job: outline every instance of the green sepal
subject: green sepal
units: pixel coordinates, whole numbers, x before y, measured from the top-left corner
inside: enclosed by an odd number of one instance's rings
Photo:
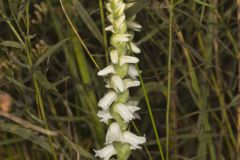
[[[110,112],[111,112],[111,114],[114,118],[116,122],[117,122],[120,127],[122,131],[124,131],[128,129],[128,123],[124,122],[120,115],[114,111],[114,107],[113,107]]]
[[[115,102],[116,103],[121,103],[125,104],[128,100],[129,96],[129,92],[127,89],[126,91],[119,94],[118,93],[118,97]]]
[[[113,27],[114,31],[118,34],[123,34],[127,32],[127,25],[126,21],[124,22],[120,25],[118,25],[115,23],[113,23]]]
[[[129,157],[131,153],[131,151],[128,143],[114,142],[113,144],[117,152],[117,154],[118,160],[127,160]]]
[[[117,44],[119,45],[115,46],[120,56],[126,54],[127,50],[127,46],[128,42],[121,42],[123,43],[119,43]]]
[[[109,2],[111,5],[111,7],[113,11],[116,10],[117,6],[120,2],[122,0],[110,0]]]
[[[124,78],[128,73],[128,64],[125,64],[121,66],[119,64],[115,64],[117,65],[114,65],[114,67],[116,74],[122,78]]]

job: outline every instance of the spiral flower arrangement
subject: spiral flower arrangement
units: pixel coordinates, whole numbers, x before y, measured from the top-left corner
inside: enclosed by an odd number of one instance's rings
[[[142,51],[132,42],[134,35],[134,31],[140,31],[141,25],[137,24],[134,20],[136,16],[130,17],[129,16],[127,21],[124,11],[135,3],[124,3],[123,0],[109,0],[106,4],[106,8],[108,12],[107,20],[112,24],[104,29],[113,33],[112,34],[110,40],[111,45],[109,49],[110,57],[111,61],[110,65],[103,69],[98,72],[98,76],[106,76],[106,86],[109,90],[99,102],[98,105],[101,109],[99,110],[97,115],[101,121],[109,125],[107,132],[106,137],[105,147],[99,150],[95,151],[96,155],[95,156],[100,158],[106,160],[110,159],[113,155],[117,155],[119,160],[127,160],[130,155],[131,151],[137,149],[141,149],[140,145],[146,142],[146,138],[138,136],[133,133],[129,131],[129,122],[139,116],[135,112],[141,109],[135,105],[138,103],[134,101],[130,101],[129,88],[134,87],[140,86],[140,82],[137,80],[138,72],[136,69],[134,64],[138,63],[139,59],[133,56],[130,56],[131,53],[139,54]]]

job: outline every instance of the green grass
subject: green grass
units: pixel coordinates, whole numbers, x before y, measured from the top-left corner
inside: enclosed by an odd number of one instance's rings
[[[95,159],[93,149],[101,148],[105,140],[106,125],[98,121],[96,114],[98,109],[97,103],[106,91],[103,79],[97,76],[97,71],[109,63],[108,50],[109,36],[104,29],[108,24],[103,0],[96,1],[76,0],[62,0],[62,7],[59,0],[28,0],[24,1],[6,0],[0,0],[0,93],[5,92],[12,96],[13,102],[10,117],[0,113],[0,159],[7,160],[41,160],[62,159],[66,160],[79,159]],[[136,120],[131,126],[131,130],[140,135],[146,135],[147,142],[143,149],[134,151],[131,156],[131,160],[151,159],[182,160],[192,159],[201,160],[235,160],[238,154],[237,131],[237,109],[239,100],[238,81],[238,57],[239,47],[237,13],[237,1],[231,0],[195,0],[191,1],[181,0],[176,1],[138,0],[134,6],[127,10],[127,16],[137,14],[137,20],[143,27],[142,32],[136,32],[134,39],[143,52],[137,56],[140,60],[138,66],[141,73],[140,79],[142,86],[131,91],[132,98],[139,101],[141,120]],[[57,132],[58,136],[49,135],[47,131]]]

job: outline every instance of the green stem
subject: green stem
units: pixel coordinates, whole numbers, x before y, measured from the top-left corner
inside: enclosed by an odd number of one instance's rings
[[[171,101],[171,72],[172,68],[171,66],[172,50],[172,25],[173,9],[173,0],[170,0],[170,6],[169,4],[170,9],[169,22],[169,38],[168,59],[168,79],[167,96],[167,100],[166,117],[166,160],[169,160],[169,135],[170,131],[169,126],[169,117]]]
[[[38,107],[40,111],[41,118],[43,119],[45,123],[45,126],[48,130],[48,127],[45,114],[43,99],[41,95],[40,89],[37,80],[36,74],[33,74],[33,80],[36,96],[36,102]],[[30,23],[29,18],[30,20],[29,11],[29,2],[28,0],[27,5],[25,10],[26,14],[26,25],[27,35],[25,43],[25,47],[29,63],[32,67],[33,62],[32,61],[32,56],[31,42],[29,36],[30,27]],[[49,135],[48,137],[48,141],[49,141],[52,152],[54,159],[55,160],[57,160],[57,157],[56,152],[53,146],[52,138]]]
[[[147,148],[146,144],[144,144],[144,148],[149,158],[149,160],[153,160],[148,148]],[[134,121],[132,121],[132,125],[133,125],[138,135],[141,135],[139,130]]]
[[[103,38],[104,42],[104,47],[106,58],[106,62],[108,66],[109,63],[109,54],[107,49],[108,47],[107,41],[107,37],[105,29],[105,20],[103,6],[103,0],[99,0],[99,5],[100,11],[101,21],[103,36],[104,40]]]
[[[146,102],[149,114],[153,128],[154,132],[157,142],[158,147],[160,154],[162,160],[165,160],[163,152],[161,145],[160,139],[158,133],[155,121],[153,115],[151,107],[148,96],[146,90],[142,77],[140,73],[138,65],[136,65],[136,67],[138,71],[139,77],[141,84],[144,95]]]

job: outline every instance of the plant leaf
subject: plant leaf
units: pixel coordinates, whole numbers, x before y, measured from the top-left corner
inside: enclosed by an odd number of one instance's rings
[[[40,71],[39,70],[37,71],[33,74],[37,74],[36,75],[37,80],[41,86],[47,90],[50,90],[57,91],[56,87],[53,83],[49,82],[45,75]]]
[[[194,0],[195,2],[204,6],[205,6],[209,7],[214,8],[214,6],[206,3],[200,0]]]
[[[56,53],[56,52],[59,48],[63,46],[63,44],[69,39],[65,39],[61,41],[56,44],[47,50],[45,54],[44,54],[38,59],[34,65],[34,67],[36,67],[40,64],[46,59],[52,55],[52,54]]]
[[[8,132],[19,136],[20,137],[21,137],[27,140],[31,141],[36,144],[43,148],[45,150],[46,150],[51,153],[51,150],[49,144],[48,144],[46,139],[39,136],[33,132],[29,129],[24,128],[19,126],[12,123],[8,123],[4,121],[3,120],[0,124],[0,131]]]
[[[78,13],[81,18],[87,26],[89,29],[93,34],[96,39],[103,45],[103,37],[100,31],[95,23],[86,10],[80,2],[76,0],[73,0],[74,7],[75,5],[77,9],[77,11]]]
[[[21,82],[18,81],[11,77],[5,76],[5,78],[17,86],[21,88],[26,89],[30,91],[34,92],[34,89],[31,88],[26,86]]]
[[[126,17],[129,18],[141,11],[150,1],[151,0],[137,0],[139,1],[135,2],[135,4],[131,7],[126,10]]]
[[[10,47],[22,49],[23,47],[20,43],[13,41],[4,41],[0,43],[0,45],[8,47]]]

